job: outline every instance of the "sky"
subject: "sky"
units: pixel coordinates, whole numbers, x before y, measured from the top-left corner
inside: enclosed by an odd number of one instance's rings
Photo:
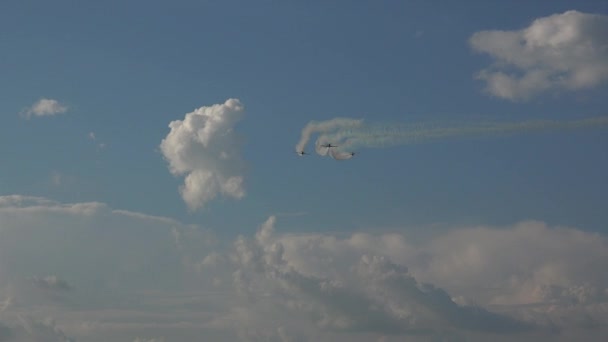
[[[608,333],[608,279],[603,269],[608,260],[608,95],[608,3],[599,0],[535,2],[515,6],[509,1],[440,2],[436,1],[162,1],[97,2],[6,0],[0,7],[0,341],[130,341],[145,342],[206,340],[223,341],[374,341],[599,340]]]

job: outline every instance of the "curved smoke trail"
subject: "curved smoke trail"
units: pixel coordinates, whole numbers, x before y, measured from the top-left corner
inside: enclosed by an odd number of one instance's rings
[[[345,160],[350,159],[353,157],[353,153],[342,152],[336,151],[333,149],[332,148],[329,152],[329,154],[333,159],[338,160]]]
[[[348,152],[360,148],[377,148],[459,138],[503,135],[538,131],[574,129],[608,126],[608,117],[596,117],[587,119],[568,121],[544,120],[513,122],[444,123],[431,122],[427,123],[399,124],[367,124],[360,120],[341,118],[320,122],[311,122],[302,130],[302,137],[296,148],[299,152],[304,149],[313,133],[320,133],[315,143],[315,150],[320,155],[329,155],[335,159],[348,159],[353,156]],[[322,146],[329,143],[339,146],[331,149]]]
[[[360,126],[363,124],[363,120],[358,119],[342,118],[335,118],[330,120],[318,122],[314,121],[309,122],[302,130],[300,139],[296,146],[296,152],[304,151],[305,148],[309,141],[312,134],[317,133],[326,133],[332,131],[355,128]],[[316,153],[319,153],[318,149]]]

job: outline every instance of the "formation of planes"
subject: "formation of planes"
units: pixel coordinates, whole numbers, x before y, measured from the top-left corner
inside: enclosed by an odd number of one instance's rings
[[[322,145],[321,146],[328,149],[338,147],[338,145],[334,145],[330,143]],[[297,151],[296,153],[300,156],[309,155],[309,154],[302,150],[303,151]],[[357,153],[355,152],[349,152],[350,156],[353,157]]]

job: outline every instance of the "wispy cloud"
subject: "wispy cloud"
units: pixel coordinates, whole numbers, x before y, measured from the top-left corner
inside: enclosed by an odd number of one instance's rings
[[[59,172],[57,171],[52,171],[50,177],[50,181],[53,186],[59,186],[62,184],[64,176]]]
[[[608,15],[582,13],[574,10],[562,13],[536,19],[531,25],[523,29],[510,31],[495,30],[475,32],[469,40],[471,46],[476,51],[488,54],[495,60],[494,64],[478,72],[475,77],[486,82],[486,91],[494,96],[515,101],[526,100],[546,91],[557,90],[575,90],[594,87],[608,80]]]
[[[31,106],[20,113],[21,116],[29,120],[32,116],[37,117],[49,116],[53,116],[67,112],[68,107],[53,99],[42,98],[35,103]]]
[[[96,133],[91,131],[91,132],[88,133],[88,138],[96,144],[99,149],[102,149],[106,147],[106,143],[104,142],[98,141]]]
[[[55,275],[48,275],[50,276],[40,277],[35,276],[31,279],[33,284],[37,287],[44,290],[53,291],[60,291],[58,292],[66,291],[70,291],[72,288],[66,281],[60,278]]]

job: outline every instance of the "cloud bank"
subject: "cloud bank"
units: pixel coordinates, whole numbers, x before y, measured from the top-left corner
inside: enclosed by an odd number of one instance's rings
[[[183,200],[192,211],[203,207],[210,201],[220,195],[239,200],[245,196],[245,190],[243,170],[243,161],[241,157],[239,138],[234,131],[234,127],[242,118],[244,114],[244,107],[238,99],[228,99],[225,103],[199,108],[185,115],[184,119],[172,121],[169,125],[170,131],[160,144],[161,151],[165,159],[169,164],[169,171],[176,176],[185,175],[184,183],[179,190]]]
[[[526,221],[503,227],[467,227],[438,232],[425,240],[410,240],[405,229],[387,233],[345,232],[341,234],[323,233],[280,233],[280,222],[273,216],[248,235],[219,240],[210,231],[167,218],[114,209],[102,203],[61,203],[44,198],[15,195],[0,197],[0,341],[155,341],[189,341],[204,336],[215,341],[423,341],[456,338],[473,341],[502,340],[597,340],[608,332],[608,277],[604,271],[608,258],[608,237],[568,227],[553,227],[539,221]]]
[[[36,117],[49,116],[53,116],[67,112],[68,107],[58,102],[57,100],[53,99],[42,98],[35,103],[27,109],[21,112],[20,115],[25,118],[29,120],[32,116]]]
[[[471,36],[469,42],[474,51],[489,54],[495,62],[489,67],[478,72],[475,77],[485,82],[487,92],[501,98],[517,101],[527,100],[546,91],[569,91],[595,87],[608,80],[608,15],[582,13],[574,10],[537,19],[529,26],[520,30],[507,31],[493,30],[477,32]]]

